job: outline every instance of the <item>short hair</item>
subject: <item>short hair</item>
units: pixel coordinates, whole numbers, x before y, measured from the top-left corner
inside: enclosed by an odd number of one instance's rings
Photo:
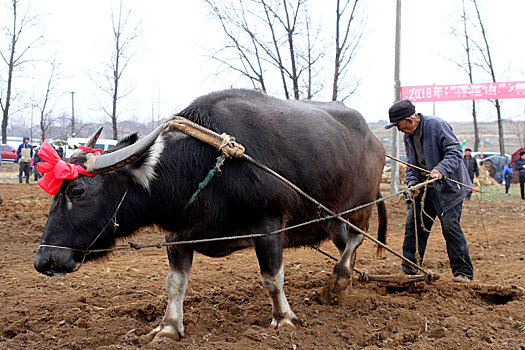
[[[520,152],[520,157],[524,155],[525,155],[525,151],[521,151],[523,152]]]
[[[466,147],[465,152],[468,151],[472,152],[473,151],[469,148],[467,148]]]

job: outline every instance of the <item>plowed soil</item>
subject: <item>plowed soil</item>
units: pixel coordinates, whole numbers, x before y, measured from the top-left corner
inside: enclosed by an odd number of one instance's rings
[[[33,261],[52,198],[33,184],[0,183],[0,195],[3,199],[0,209],[0,349],[135,349],[140,348],[169,349],[173,348],[218,349],[359,349],[363,348],[432,349],[525,349],[525,299],[515,292],[525,285],[525,202],[520,200],[514,187],[511,197],[504,197],[502,187],[488,188],[482,200],[465,201],[462,222],[476,271],[475,282],[469,285],[453,283],[440,226],[437,222],[431,235],[424,266],[441,275],[441,279],[430,285],[421,282],[411,289],[356,282],[353,297],[346,305],[322,305],[319,300],[319,292],[333,270],[333,261],[310,248],[285,250],[285,291],[292,308],[299,318],[295,328],[270,329],[271,305],[261,284],[254,250],[244,250],[223,258],[209,258],[196,254],[184,307],[185,336],[181,341],[161,344],[143,344],[140,336],[155,328],[161,321],[166,304],[165,279],[168,269],[165,251],[157,248],[112,253],[105,261],[85,264],[78,272],[50,279],[34,271]],[[368,269],[371,274],[398,274],[401,261],[387,253],[376,259],[374,245],[366,240],[358,251],[356,267]],[[389,243],[396,251],[401,249],[407,208],[404,200],[392,199],[387,202],[389,218]],[[155,243],[164,236],[154,228],[146,228],[130,239],[138,243]],[[335,257],[338,252],[329,241],[320,247]],[[375,235],[377,218],[373,216],[370,232]],[[478,284],[495,286],[492,290]]]

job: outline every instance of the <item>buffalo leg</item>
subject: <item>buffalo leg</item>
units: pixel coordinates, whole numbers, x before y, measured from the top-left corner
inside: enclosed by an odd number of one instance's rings
[[[184,336],[183,315],[183,301],[187,289],[190,272],[192,264],[193,253],[193,249],[181,246],[177,247],[168,247],[168,256],[170,267],[170,271],[166,280],[166,284],[168,295],[168,303],[163,320],[159,326],[153,330],[146,336],[146,340],[150,341],[154,339],[159,342],[164,341],[171,338],[177,340]]]
[[[255,239],[255,249],[260,268],[262,283],[266,289],[270,298],[272,305],[272,319],[271,326],[278,328],[285,326],[293,326],[293,320],[298,319],[291,309],[284,293],[284,275],[281,237],[278,235],[273,235]],[[268,229],[264,232],[269,232],[273,230],[278,229],[280,225],[265,225]]]
[[[332,275],[323,288],[321,295],[321,302],[328,304],[338,304],[342,298],[352,293],[352,285],[353,273],[356,257],[356,250],[361,244],[365,236],[353,230],[346,231],[346,228],[341,227],[339,233],[335,236],[333,240],[340,253],[340,259],[336,264]],[[342,243],[344,238],[346,238],[346,244],[343,251],[343,245]]]
[[[348,239],[348,235],[347,228],[346,224],[340,224],[339,229],[336,234],[332,237],[332,241],[336,247],[338,249],[340,258],[341,258],[344,253],[346,249]]]

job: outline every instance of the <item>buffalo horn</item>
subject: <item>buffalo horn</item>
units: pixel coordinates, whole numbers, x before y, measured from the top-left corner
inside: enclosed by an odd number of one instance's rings
[[[102,126],[97,129],[97,130],[88,140],[85,144],[86,148],[87,147],[93,148],[95,146],[98,139],[103,129],[103,127]]]
[[[85,164],[88,171],[97,174],[104,173],[113,170],[115,170],[128,164],[139,157],[150,148],[164,128],[164,125],[160,125],[148,135],[133,144],[116,151],[96,156],[92,154],[88,154],[88,159]]]

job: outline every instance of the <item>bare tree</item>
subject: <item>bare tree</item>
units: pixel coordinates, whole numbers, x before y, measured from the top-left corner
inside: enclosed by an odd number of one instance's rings
[[[460,34],[453,26],[452,29],[452,33],[456,35],[463,43],[462,46],[465,53],[466,62],[463,60],[457,61],[449,57],[446,58],[455,64],[468,75],[470,84],[474,83],[473,59],[474,59],[471,47],[471,43],[472,39],[469,34],[469,26],[470,22],[468,16],[465,4],[465,0],[462,0],[462,12],[461,16],[462,26],[462,30]],[[478,122],[477,119],[476,100],[472,100],[472,111],[474,134],[474,152],[478,151],[480,142]]]
[[[117,12],[113,11],[111,16],[113,33],[113,46],[110,63],[107,65],[105,74],[106,84],[98,86],[111,97],[111,110],[103,106],[102,111],[111,118],[113,133],[113,139],[118,139],[117,119],[119,114],[117,108],[117,102],[131,93],[131,89],[122,93],[122,79],[123,75],[133,58],[136,51],[133,51],[133,42],[140,36],[140,22],[133,26],[130,22],[131,10],[124,10],[122,0],[119,3],[119,7]]]
[[[285,15],[285,22],[280,17],[276,15],[276,19],[280,21],[287,35],[287,41],[289,49],[289,53],[292,77],[294,96],[295,99],[299,99],[299,83],[298,81],[299,77],[297,69],[296,57],[294,43],[294,34],[296,30],[297,26],[297,21],[301,5],[304,3],[304,0],[297,0],[295,8],[290,5],[291,9],[288,9],[288,0],[283,0],[283,4]]]
[[[235,71],[248,78],[256,88],[267,91],[267,81],[279,77],[286,100],[292,98],[296,99],[303,98],[310,99],[321,92],[324,82],[318,75],[330,65],[324,62],[326,47],[317,46],[320,38],[333,35],[325,29],[323,33],[321,24],[316,25],[308,15],[309,0],[205,0],[212,10],[212,16],[218,19],[227,38],[227,45],[218,50],[211,57],[223,64],[226,70]],[[332,98],[343,100],[355,92],[358,84],[350,88],[348,82],[342,83],[344,77],[350,70],[350,62],[355,56],[362,33],[358,24],[359,0],[336,0],[337,16],[335,62]],[[341,98],[341,91],[345,91],[345,95]]]
[[[51,64],[51,69],[48,80],[45,92],[41,100],[37,102],[35,101],[34,105],[39,109],[40,115],[40,123],[41,141],[43,142],[47,136],[47,132],[52,122],[52,117],[51,119],[52,111],[52,106],[50,106],[51,101],[52,93],[54,86],[53,84],[56,77],[56,71],[57,65],[55,60]]]
[[[231,2],[211,0],[205,0],[212,10],[212,15],[219,20],[227,37],[228,45],[213,54],[212,58],[224,64],[226,69],[235,71],[248,78],[256,88],[266,91],[266,84],[267,76],[279,74],[285,98],[299,99],[302,95],[310,98],[317,93],[320,89],[313,89],[314,84],[311,80],[315,72],[314,65],[320,65],[321,51],[315,47],[316,38],[310,30],[311,23],[306,10],[306,0],[236,0]],[[303,23],[302,17],[306,19]]]
[[[487,37],[485,28],[483,23],[478,5],[477,0],[472,0],[476,11],[479,27],[483,40],[484,45],[475,44],[479,51],[483,59],[484,64],[480,66],[490,75],[493,82],[497,82],[495,74],[494,66],[491,55],[490,48]],[[501,106],[498,99],[493,101],[497,114],[498,133],[500,153],[502,156],[505,155],[504,136],[503,124],[501,114]]]
[[[212,55],[212,58],[223,64],[226,68],[237,72],[249,79],[255,88],[259,88],[266,93],[265,78],[265,70],[263,69],[262,54],[260,54],[260,46],[253,31],[246,20],[246,11],[242,0],[239,0],[239,8],[222,3],[220,8],[214,0],[204,0],[211,7],[213,15],[219,20],[222,28],[228,38],[229,44]],[[234,51],[234,58],[222,58],[225,51]],[[245,42],[238,33],[240,29],[242,33],[248,36],[249,40]]]
[[[358,8],[358,0],[345,0],[341,8],[341,0],[336,0],[335,45],[334,75],[332,93],[332,101],[336,101],[339,97],[338,95],[341,89],[341,78],[349,67],[350,64],[355,55],[362,36],[362,31],[354,31],[352,30],[356,20],[356,12]],[[348,92],[344,98],[340,99],[343,100],[347,98],[357,90],[358,82],[355,87]],[[343,32],[342,29],[342,22],[345,14],[349,9],[350,12],[343,26]]]
[[[9,48],[5,51],[0,51],[0,55],[4,63],[7,67],[7,76],[5,97],[0,95],[0,105],[3,114],[2,125],[2,142],[6,144],[7,138],[7,129],[13,95],[13,82],[16,70],[21,69],[22,66],[29,61],[26,57],[31,48],[35,48],[42,37],[42,36],[33,37],[26,41],[25,35],[32,26],[36,25],[37,16],[31,16],[28,7],[22,16],[19,13],[20,0],[11,0],[12,12],[12,21],[11,26],[6,26],[4,30],[6,35],[9,39]],[[20,44],[23,47],[19,50]]]

